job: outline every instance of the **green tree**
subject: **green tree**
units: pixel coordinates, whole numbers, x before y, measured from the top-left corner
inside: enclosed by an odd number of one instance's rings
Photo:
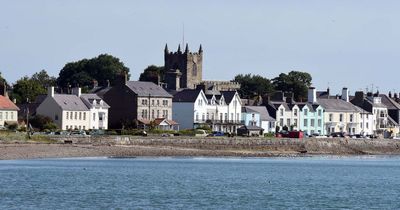
[[[299,101],[303,101],[307,99],[307,92],[309,87],[311,86],[312,78],[310,74],[306,72],[292,71],[287,74],[283,73],[282,73],[277,77],[272,80],[273,85],[276,90],[280,90],[286,92],[293,92],[294,94],[295,100]]]
[[[92,85],[94,80],[98,81],[99,85],[107,85],[108,80],[114,86],[116,79],[118,75],[123,73],[127,73],[129,79],[129,69],[117,58],[106,54],[102,54],[97,57],[89,59],[83,59],[79,61],[67,63],[61,70],[57,79],[57,83],[59,87],[65,88],[69,86],[79,86],[83,87]]]
[[[42,84],[42,86],[46,88],[52,86],[56,86],[56,78],[48,75],[47,71],[43,69],[43,70],[32,75],[31,80],[32,80],[40,84]]]
[[[57,127],[56,126],[50,117],[45,116],[41,115],[36,115],[30,119],[29,122],[32,126],[32,127],[37,129],[41,131],[42,131],[45,129],[53,130]]]
[[[6,80],[4,79],[1,72],[0,73],[0,84],[2,84],[6,83],[7,84]]]
[[[18,103],[26,102],[27,100],[32,101],[34,101],[38,95],[47,93],[46,92],[46,88],[40,83],[34,80],[33,80],[27,76],[24,76],[24,77],[16,81],[16,82],[13,87],[13,91],[11,97],[17,100]]]
[[[163,66],[159,66],[151,65],[144,69],[143,73],[140,74],[139,81],[149,81],[154,83],[157,84],[164,79],[164,68]]]
[[[236,75],[233,81],[241,84],[241,86],[240,90],[238,90],[239,93],[242,98],[253,98],[257,96],[261,96],[265,94],[273,92],[273,87],[270,80],[259,75],[244,74],[238,74],[240,75]]]

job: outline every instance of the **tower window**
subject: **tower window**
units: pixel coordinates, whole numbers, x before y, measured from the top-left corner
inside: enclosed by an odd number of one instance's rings
[[[197,65],[194,61],[193,63],[192,74],[192,76],[197,76]]]

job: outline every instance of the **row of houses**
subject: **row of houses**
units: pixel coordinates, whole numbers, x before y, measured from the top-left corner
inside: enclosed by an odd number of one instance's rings
[[[80,88],[74,88],[67,94],[56,94],[54,87],[50,87],[46,96],[40,96],[41,100],[31,113],[50,117],[61,130],[117,129],[128,127],[136,127],[146,129],[150,127],[167,130],[191,129],[206,126],[210,127],[214,131],[221,131],[231,133],[236,133],[241,129],[263,133],[271,133],[283,130],[300,130],[310,135],[314,134],[327,135],[338,132],[364,135],[381,134],[387,137],[397,135],[399,131],[400,112],[399,97],[390,95],[357,91],[354,96],[350,96],[348,88],[343,88],[342,94],[333,96],[328,91],[317,91],[312,86],[308,91],[308,98],[306,102],[297,102],[293,100],[293,95],[277,92],[273,95],[266,97],[258,105],[250,104],[247,100],[242,100],[236,91],[219,91],[215,89],[184,89],[171,94],[161,87],[151,82],[127,81],[126,77],[121,77],[120,81],[113,87],[96,87],[89,93],[82,94]],[[18,111],[25,113],[26,107],[22,106],[19,108],[5,96],[0,96],[0,127],[17,121]]]

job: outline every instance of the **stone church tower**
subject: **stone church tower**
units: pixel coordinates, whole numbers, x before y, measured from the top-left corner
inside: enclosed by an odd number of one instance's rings
[[[165,77],[165,81],[167,84],[167,89],[174,90],[178,90],[184,88],[195,89],[197,84],[202,83],[202,68],[203,52],[201,44],[198,52],[189,52],[188,44],[186,44],[185,50],[186,51],[182,52],[179,44],[177,52],[169,52],[167,44],[165,47],[164,54],[164,59],[165,63],[164,65],[166,72]]]

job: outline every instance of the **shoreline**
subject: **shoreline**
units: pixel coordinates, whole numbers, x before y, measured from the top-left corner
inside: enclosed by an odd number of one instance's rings
[[[151,157],[256,157],[289,157],[330,156],[363,156],[374,155],[383,156],[400,155],[400,141],[396,140],[370,140],[348,139],[277,139],[255,138],[203,138],[181,137],[175,138],[120,136],[111,136],[98,138],[59,138],[51,142],[18,141],[0,142],[0,160],[36,159],[47,158],[101,157],[118,158]],[[73,143],[63,143],[66,141],[73,141]]]

